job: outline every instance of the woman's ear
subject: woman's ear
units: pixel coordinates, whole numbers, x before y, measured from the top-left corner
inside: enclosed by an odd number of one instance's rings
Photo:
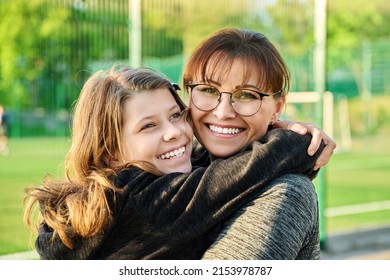
[[[271,123],[276,123],[279,119],[282,113],[283,107],[284,109],[284,104],[285,104],[283,99],[278,99],[280,100],[277,100],[275,105],[276,107],[276,109],[271,119]]]

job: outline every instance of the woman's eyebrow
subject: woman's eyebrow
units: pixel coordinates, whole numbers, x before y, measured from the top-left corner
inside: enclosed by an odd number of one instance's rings
[[[257,86],[249,84],[244,84],[246,85],[238,85],[234,88],[236,89],[247,88],[252,88],[258,91],[259,91],[259,88]],[[211,79],[206,79],[206,82],[208,82],[216,85],[220,87],[221,85],[222,87],[222,83],[221,83],[210,78]]]
[[[221,83],[210,78],[206,78],[206,82],[208,82],[219,86],[223,85]]]
[[[249,84],[246,84],[242,86],[236,86],[236,89],[245,88],[252,88],[258,91],[259,91],[259,88],[257,86]]]

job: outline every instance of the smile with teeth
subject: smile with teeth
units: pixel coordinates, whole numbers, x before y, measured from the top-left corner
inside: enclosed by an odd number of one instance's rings
[[[224,128],[213,125],[210,125],[208,126],[211,131],[222,134],[231,134],[231,135],[240,133],[240,132],[244,130],[241,128]]]
[[[178,149],[174,150],[173,150],[162,155],[157,158],[161,159],[166,159],[175,158],[179,157],[183,155],[185,151],[185,146],[182,147]]]

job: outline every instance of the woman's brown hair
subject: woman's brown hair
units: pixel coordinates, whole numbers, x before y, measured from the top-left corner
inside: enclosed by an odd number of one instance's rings
[[[282,91],[282,96],[286,95],[289,89],[290,78],[288,69],[283,59],[278,51],[272,43],[262,34],[254,31],[231,28],[223,29],[212,34],[198,45],[188,60],[185,67],[183,75],[183,87],[191,83],[206,82],[212,77],[217,70],[221,72],[221,69],[228,71],[235,60],[239,59],[246,67],[244,75],[244,84],[249,78],[251,73],[255,72],[259,73],[260,78],[258,86],[262,92],[267,93]],[[200,81],[194,79],[202,79]]]

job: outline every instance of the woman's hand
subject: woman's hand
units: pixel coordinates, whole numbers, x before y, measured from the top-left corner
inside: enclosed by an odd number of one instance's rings
[[[303,135],[309,132],[312,136],[312,140],[308,148],[308,154],[313,155],[318,149],[322,140],[326,146],[315,163],[314,170],[316,170],[328,163],[328,162],[333,154],[335,149],[337,145],[335,141],[326,134],[325,132],[315,125],[311,123],[297,122],[286,120],[276,122],[273,126],[275,128],[284,128],[289,129],[295,132]]]

